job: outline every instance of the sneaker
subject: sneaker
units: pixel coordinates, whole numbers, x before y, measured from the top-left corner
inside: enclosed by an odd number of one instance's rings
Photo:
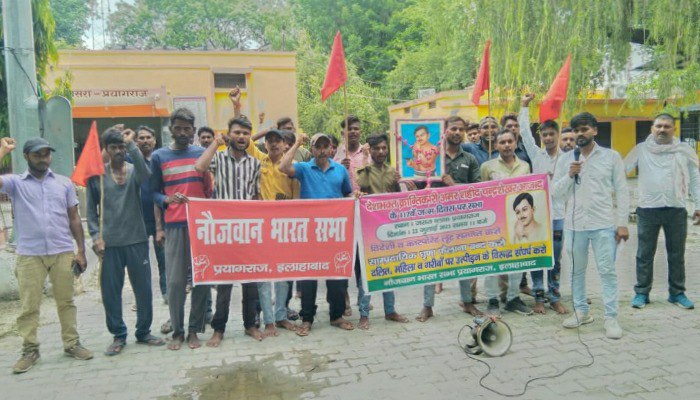
[[[533,313],[532,309],[525,304],[519,297],[517,297],[507,302],[504,309],[508,311],[517,313],[521,315],[530,315]]]
[[[18,374],[26,372],[30,369],[37,363],[40,358],[40,355],[38,350],[25,351],[20,358],[13,367],[13,373]]]
[[[500,308],[498,299],[489,299],[488,305],[486,313],[489,315],[494,316],[500,316]]]
[[[634,297],[630,305],[634,308],[640,309],[645,307],[650,302],[649,300],[649,296],[647,295],[637,293]]]
[[[622,329],[619,324],[616,318],[606,317],[604,322],[605,334],[607,338],[612,339],[620,339],[623,334]]]
[[[682,308],[687,309],[694,309],[694,303],[689,299],[688,299],[684,293],[680,293],[676,295],[672,295],[668,297],[668,301],[673,304],[677,305]]]
[[[581,311],[575,311],[572,315],[564,320],[562,324],[564,328],[576,328],[580,326],[585,324],[592,323],[594,319],[589,313],[585,313]]]
[[[68,356],[81,360],[88,360],[93,358],[93,353],[85,348],[78,342],[72,347],[63,351]]]

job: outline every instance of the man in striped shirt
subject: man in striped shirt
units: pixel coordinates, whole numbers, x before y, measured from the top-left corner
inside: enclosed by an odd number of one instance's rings
[[[196,162],[195,169],[199,172],[205,173],[211,169],[214,174],[216,193],[215,197],[219,199],[236,200],[260,200],[260,183],[261,165],[260,161],[248,154],[246,150],[250,144],[252,126],[246,118],[238,117],[230,120],[228,124],[228,145],[224,151],[217,151],[218,147],[226,142],[222,135],[218,135]],[[228,320],[232,286],[231,284],[217,285],[216,310],[211,325],[215,332],[206,345],[210,347],[218,347],[222,341]],[[263,340],[263,335],[256,323],[256,302],[258,298],[257,283],[241,283],[242,293],[242,310],[245,333],[257,340]]]
[[[168,302],[173,332],[172,340],[168,345],[169,350],[179,350],[185,339],[184,332],[184,308],[186,297],[187,274],[191,267],[190,247],[186,215],[186,205],[190,197],[207,198],[211,193],[211,178],[208,172],[195,171],[195,162],[204,151],[201,147],[189,145],[195,134],[195,116],[189,109],[179,108],[170,116],[170,129],[173,141],[169,147],[164,147],[155,151],[151,159],[152,176],[150,182],[155,204],[154,209],[156,216],[160,215],[160,207],[165,210],[165,228],[161,225],[159,216],[156,220],[156,237],[165,237],[165,252]],[[191,349],[202,347],[196,333],[204,332],[207,294],[210,290],[209,286],[200,285],[192,289],[187,341]]]

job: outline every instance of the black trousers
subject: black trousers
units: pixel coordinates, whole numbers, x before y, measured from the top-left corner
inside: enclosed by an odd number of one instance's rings
[[[231,297],[232,285],[217,285],[216,310],[211,323],[212,328],[217,332],[224,333],[229,316]],[[242,291],[242,313],[244,329],[249,329],[256,325],[257,303],[258,297],[257,283],[241,283]]]
[[[647,295],[651,292],[653,277],[653,269],[659,233],[662,228],[664,232],[668,267],[668,289],[670,295],[677,295],[685,292],[685,249],[687,234],[687,211],[683,208],[662,207],[664,208],[637,208],[638,244],[636,259],[636,269],[637,283],[634,288],[635,293]]]
[[[341,318],[345,310],[345,296],[348,286],[348,279],[330,280],[326,280],[327,294],[326,299],[329,304],[329,309],[330,321]],[[297,282],[297,287],[302,291],[301,304],[302,307],[300,313],[303,322],[309,322],[313,323],[317,308],[316,300],[318,281],[314,280],[302,280]]]

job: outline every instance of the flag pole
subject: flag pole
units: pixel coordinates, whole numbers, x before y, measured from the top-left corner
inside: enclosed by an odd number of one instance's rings
[[[346,87],[347,83],[344,83],[343,86],[344,108],[344,133],[343,131],[345,145],[346,155],[347,158],[349,158],[349,154],[348,133],[349,128],[348,123],[348,113],[347,98]]]
[[[490,88],[490,84],[489,82],[489,87],[487,91],[487,106],[488,116],[491,117],[491,109]],[[490,141],[489,141],[487,161],[491,159],[492,153],[492,143],[494,139],[494,137],[492,137]],[[489,74],[490,76],[490,72],[489,70]],[[490,70],[490,65],[489,68]]]

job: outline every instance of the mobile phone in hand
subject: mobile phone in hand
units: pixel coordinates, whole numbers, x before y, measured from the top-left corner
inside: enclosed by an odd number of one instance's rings
[[[74,260],[72,263],[72,270],[75,277],[79,277],[82,273],[83,271],[81,267],[78,262]]]

